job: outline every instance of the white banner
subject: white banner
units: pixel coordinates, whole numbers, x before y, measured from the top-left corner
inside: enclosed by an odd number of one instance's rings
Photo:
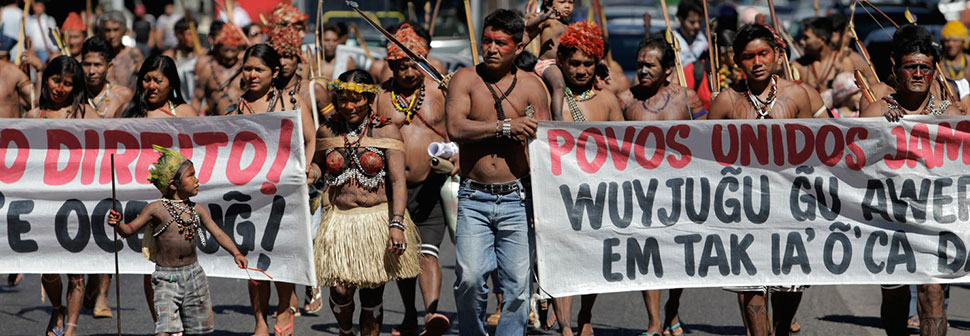
[[[896,124],[877,117],[868,119],[595,123],[540,122],[537,140],[530,145],[539,279],[541,287],[554,296],[650,289],[721,286],[942,283],[970,281],[967,248],[970,238],[970,119],[954,117],[909,117]]]
[[[160,197],[159,191],[147,181],[148,169],[158,157],[152,144],[176,149],[193,161],[200,184],[199,194],[193,200],[206,206],[215,221],[249,259],[250,267],[263,269],[276,280],[304,284],[315,284],[309,216],[301,119],[296,111],[228,117],[85,120],[23,119],[0,119],[0,237],[7,238],[0,245],[0,270],[7,273],[114,273],[113,230],[106,225],[105,216],[112,206],[110,155],[114,152],[118,208],[126,222],[134,219],[144,206]],[[206,231],[206,244],[199,244],[199,262],[210,276],[246,279],[247,272],[237,268],[231,255]],[[118,240],[121,274],[149,274],[155,267],[141,252],[141,234]],[[266,279],[260,272],[249,272],[253,278]]]

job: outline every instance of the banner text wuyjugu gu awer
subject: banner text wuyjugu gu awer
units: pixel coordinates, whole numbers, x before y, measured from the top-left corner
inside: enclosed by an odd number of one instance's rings
[[[932,263],[938,273],[969,272],[966,245],[960,237],[965,236],[970,212],[970,176],[962,176],[959,168],[970,164],[970,121],[961,119],[924,122],[887,123],[884,119],[860,119],[849,122],[830,122],[782,120],[768,122],[616,123],[544,123],[532,150],[536,203],[537,238],[542,275],[544,254],[548,265],[560,261],[550,253],[543,253],[543,240],[576,248],[597,256],[586,261],[586,266],[597,265],[597,278],[551,281],[563,293],[591,292],[589,283],[599,281],[608,292],[628,287],[678,287],[677,280],[693,281],[693,286],[739,284],[828,283],[820,274],[845,274],[852,264],[871,274],[892,274],[899,269],[931,278],[915,267],[923,252],[939,257]],[[911,245],[912,230],[925,235],[928,228],[916,230],[920,224],[930,225],[935,241]],[[662,278],[666,275],[671,284],[638,282],[637,277]],[[810,271],[823,265],[825,272]]]
[[[46,268],[62,273],[84,273],[113,271],[113,265],[101,262],[103,254],[121,250],[122,273],[147,273],[152,265],[141,256],[141,233],[115,243],[104,223],[108,211],[114,207],[129,221],[133,220],[148,203],[159,198],[159,193],[147,180],[149,168],[159,157],[152,144],[177,150],[193,162],[201,191],[193,200],[205,205],[214,220],[256,267],[266,270],[275,277],[306,284],[313,283],[309,249],[309,214],[303,166],[303,153],[298,116],[294,111],[271,114],[237,117],[119,120],[113,122],[56,120],[15,120],[8,126],[0,129],[0,235],[6,236],[8,244],[0,247],[0,252],[9,251],[13,257],[0,261],[2,268],[27,273],[41,272],[23,261],[30,258],[49,257],[56,259]],[[200,242],[200,262],[210,275],[243,278],[248,275],[234,267],[229,256],[218,253],[220,248],[212,236],[205,234]],[[112,153],[118,192],[118,204],[111,203]]]

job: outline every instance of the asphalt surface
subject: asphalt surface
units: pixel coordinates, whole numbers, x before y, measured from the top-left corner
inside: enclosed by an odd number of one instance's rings
[[[801,335],[884,335],[880,329],[879,312],[880,295],[878,286],[818,286],[810,289],[805,295],[797,315],[802,327]],[[736,295],[717,289],[686,290],[682,298],[681,316],[688,335],[746,335],[739,317]],[[42,335],[48,322],[51,310],[49,302],[40,302],[40,276],[27,274],[19,286],[13,287],[6,284],[5,277],[0,285],[0,335]],[[251,335],[254,324],[246,292],[246,280],[209,278],[215,315],[216,335]],[[645,310],[639,293],[614,293],[600,296],[594,309],[594,327],[597,335],[638,335],[645,330],[647,323]],[[145,302],[141,275],[122,275],[121,281],[123,335],[152,335],[153,325]],[[949,335],[970,335],[970,285],[951,285],[948,315],[950,324]],[[441,250],[444,278],[440,310],[456,323],[455,305],[451,289],[454,279],[454,247],[447,239]],[[296,335],[337,333],[337,324],[326,305],[320,312],[295,318]],[[382,334],[390,335],[391,329],[401,321],[403,309],[396,285],[389,284],[385,292],[385,316]],[[90,311],[83,311],[79,323],[79,335],[116,335],[116,319],[93,319]],[[533,330],[529,334],[556,334],[551,331]],[[580,304],[576,298],[573,314],[573,323]],[[458,335],[457,328],[454,324],[449,334]],[[110,300],[113,309],[115,300],[112,287]],[[298,286],[298,292],[302,303],[303,286]],[[488,309],[494,310],[493,298]],[[271,306],[276,302],[274,290]],[[418,294],[419,308],[421,300]]]

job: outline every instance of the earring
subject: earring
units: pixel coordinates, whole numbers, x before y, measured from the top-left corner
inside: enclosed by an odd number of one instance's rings
[[[173,94],[173,98],[176,98],[177,100],[178,96],[178,90],[174,90],[172,92]]]

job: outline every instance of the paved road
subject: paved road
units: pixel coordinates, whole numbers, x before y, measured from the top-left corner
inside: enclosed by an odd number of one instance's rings
[[[877,286],[826,286],[811,288],[805,296],[797,316],[803,327],[802,335],[881,335],[878,315],[880,298]],[[736,296],[718,289],[699,289],[685,291],[682,301],[681,316],[690,335],[745,335],[744,330],[740,322]],[[49,317],[50,304],[40,302],[40,283],[38,275],[28,275],[18,287],[0,285],[0,335],[42,335]],[[246,289],[246,281],[211,278],[210,284],[213,297],[217,335],[251,335],[253,324]],[[645,312],[640,295],[634,293],[602,294],[594,310],[594,326],[598,335],[638,335],[646,326]],[[123,329],[125,335],[151,335],[153,328],[143,297],[141,276],[122,275]],[[951,326],[950,335],[970,335],[970,285],[952,286],[949,314]],[[337,326],[329,310],[325,308],[320,313],[296,318],[296,334],[336,334]],[[447,241],[442,249],[445,279],[441,306],[444,313],[455,320],[454,300],[450,288],[454,280],[454,247]],[[93,320],[90,312],[83,312],[79,322],[81,335],[116,335],[115,319]],[[403,310],[395,287],[392,283],[386,290],[384,333],[389,335],[391,328],[401,320]],[[532,334],[552,333],[532,330]],[[450,334],[457,335],[457,329],[453,327]],[[494,300],[490,300],[490,309],[494,309]]]

